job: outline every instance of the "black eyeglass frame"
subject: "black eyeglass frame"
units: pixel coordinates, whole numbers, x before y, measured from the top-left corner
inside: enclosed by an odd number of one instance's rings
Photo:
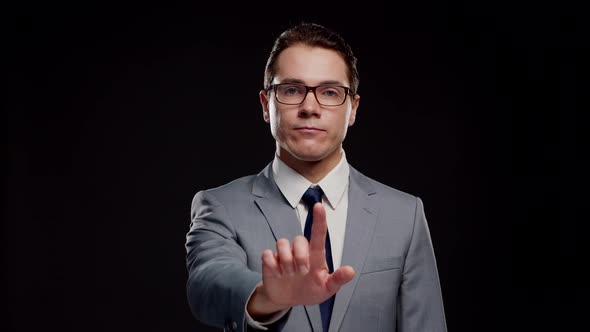
[[[346,97],[342,99],[344,100],[340,104],[334,105],[326,105],[320,102],[316,94],[316,89],[319,87],[332,87],[336,88],[337,87],[345,89],[345,96],[351,96],[355,96],[350,87],[343,86],[326,84],[314,86],[308,86],[303,84],[297,83],[279,83],[277,84],[272,84],[265,90],[268,92],[272,90],[275,94],[275,100],[280,103],[286,105],[299,105],[303,103],[307,97],[310,91],[312,91],[315,98],[319,105],[330,107],[331,106],[339,106],[343,105],[346,101]],[[306,89],[305,96],[301,102],[295,104],[282,102],[278,99],[276,91],[277,87],[283,85],[293,85],[303,87]]]

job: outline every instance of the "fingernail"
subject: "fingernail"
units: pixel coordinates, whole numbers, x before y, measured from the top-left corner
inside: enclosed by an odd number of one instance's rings
[[[306,265],[298,265],[299,272],[300,271],[304,273],[310,272],[309,271]]]

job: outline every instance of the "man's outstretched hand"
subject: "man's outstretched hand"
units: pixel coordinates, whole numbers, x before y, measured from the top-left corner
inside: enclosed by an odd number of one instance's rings
[[[335,294],[341,286],[353,279],[355,272],[351,266],[341,266],[330,275],[325,257],[325,242],[327,231],[327,226],[325,210],[321,203],[316,203],[313,208],[313,216],[314,220],[311,231],[311,239],[310,244],[304,236],[298,236],[294,238],[292,248],[288,239],[279,239],[276,244],[277,248],[276,254],[269,249],[265,250],[262,255],[262,282],[258,284],[247,305],[248,313],[255,318],[264,316],[297,305],[319,304]]]

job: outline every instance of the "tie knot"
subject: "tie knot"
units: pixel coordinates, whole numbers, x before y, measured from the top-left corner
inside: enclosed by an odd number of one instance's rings
[[[304,193],[302,198],[303,202],[307,205],[308,208],[311,208],[315,203],[320,202],[323,194],[323,192],[319,186],[314,188],[312,187],[308,188],[305,193]]]

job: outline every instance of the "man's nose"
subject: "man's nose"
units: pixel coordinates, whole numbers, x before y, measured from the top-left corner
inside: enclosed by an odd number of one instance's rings
[[[313,116],[320,117],[321,115],[321,107],[318,102],[316,98],[314,90],[308,90],[306,97],[300,106],[300,115],[305,117],[309,116]]]

